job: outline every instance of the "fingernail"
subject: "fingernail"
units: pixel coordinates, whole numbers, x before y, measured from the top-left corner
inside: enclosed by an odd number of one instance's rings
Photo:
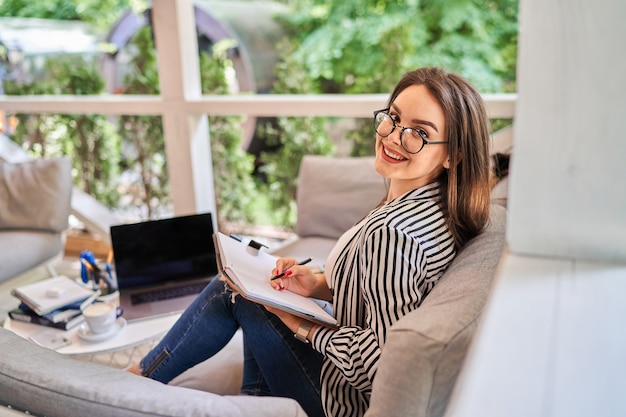
[[[285,289],[284,285],[282,284],[280,284],[279,288],[281,291]]]
[[[292,275],[292,271],[290,270],[286,271],[285,274],[286,276],[290,276]]]

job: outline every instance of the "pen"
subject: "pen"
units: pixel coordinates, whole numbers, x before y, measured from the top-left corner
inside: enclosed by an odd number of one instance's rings
[[[298,262],[297,266],[298,265],[304,265],[312,261],[312,258],[308,258]],[[271,278],[271,281],[275,280],[284,276],[286,271],[285,271]]]

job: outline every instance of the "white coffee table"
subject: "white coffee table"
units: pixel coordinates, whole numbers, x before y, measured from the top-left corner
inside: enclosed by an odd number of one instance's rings
[[[171,314],[127,323],[120,331],[109,339],[96,342],[84,340],[78,334],[80,326],[68,331],[52,329],[70,340],[70,344],[57,349],[58,353],[74,356],[79,359],[99,362],[111,366],[123,368],[140,359],[135,357],[138,353],[142,355],[150,348],[156,344],[172,326],[180,316],[180,312]],[[4,328],[9,330],[24,338],[28,339],[33,334],[47,328],[43,326],[11,320],[8,316],[4,324]]]

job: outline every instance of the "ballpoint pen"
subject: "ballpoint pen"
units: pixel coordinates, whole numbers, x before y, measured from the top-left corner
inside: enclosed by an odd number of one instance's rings
[[[312,261],[312,258],[307,258],[297,263],[297,265],[304,265]],[[271,281],[275,280],[284,276],[286,271],[283,272],[271,278]]]

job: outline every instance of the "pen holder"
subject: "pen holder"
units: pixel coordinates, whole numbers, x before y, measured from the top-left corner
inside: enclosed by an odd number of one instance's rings
[[[79,257],[81,262],[81,278],[84,284],[91,282],[94,290],[100,290],[102,296],[118,293],[117,283],[113,276],[110,264],[112,257],[112,252],[109,253],[107,262],[103,265],[98,264],[93,253],[87,250],[81,252]]]

